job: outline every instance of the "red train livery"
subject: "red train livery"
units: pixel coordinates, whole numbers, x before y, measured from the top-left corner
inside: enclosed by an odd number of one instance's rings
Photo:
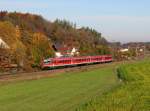
[[[52,58],[44,59],[41,63],[41,68],[43,69],[48,68],[52,68],[64,66],[70,66],[81,65],[88,64],[97,63],[101,63],[112,62],[112,56],[110,55],[102,55],[100,56],[91,56],[75,57],[70,57],[56,58]]]

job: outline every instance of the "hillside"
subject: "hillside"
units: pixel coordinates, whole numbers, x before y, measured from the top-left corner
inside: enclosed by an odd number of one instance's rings
[[[20,67],[28,66],[24,64],[33,64],[37,66],[39,65],[41,59],[44,58],[50,57],[54,57],[54,49],[53,51],[52,45],[57,44],[66,45],[64,46],[71,47],[75,47],[79,49],[80,53],[80,55],[97,55],[106,54],[110,53],[110,52],[108,48],[107,41],[106,39],[102,37],[101,33],[97,32],[96,30],[88,28],[89,27],[83,27],[79,29],[76,28],[76,25],[65,20],[57,20],[53,22],[46,20],[41,16],[27,13],[20,13],[16,12],[10,13],[3,11],[4,12],[0,12],[0,36],[11,48],[9,51],[12,56],[13,62],[19,64]]]

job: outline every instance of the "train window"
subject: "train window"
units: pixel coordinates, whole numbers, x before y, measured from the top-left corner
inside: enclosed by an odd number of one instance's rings
[[[80,62],[82,60],[80,59],[75,59],[76,62]]]
[[[58,62],[55,60],[52,62],[55,64]]]
[[[58,63],[62,63],[62,60],[59,60]]]
[[[57,62],[61,64],[65,63],[65,60],[60,60]]]
[[[67,63],[68,61],[69,60],[64,60],[64,63]]]
[[[92,58],[92,60],[95,60],[95,58]]]
[[[67,60],[67,63],[71,62],[71,60]]]

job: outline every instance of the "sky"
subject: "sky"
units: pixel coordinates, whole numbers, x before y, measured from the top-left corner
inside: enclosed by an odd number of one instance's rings
[[[0,0],[0,10],[10,11],[11,12],[15,11],[20,12],[38,14],[42,15],[44,18],[50,21],[53,21],[58,18],[61,19],[65,19],[70,21],[76,23],[78,27],[87,26],[93,28],[102,33],[103,36],[108,40],[114,42],[119,41],[124,43],[127,42],[146,42],[150,41],[150,0]]]

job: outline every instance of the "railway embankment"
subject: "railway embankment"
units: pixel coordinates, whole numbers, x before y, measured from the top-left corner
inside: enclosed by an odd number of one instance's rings
[[[77,73],[82,72],[86,72],[96,69],[100,69],[105,67],[108,68],[106,67],[111,67],[115,66],[119,64],[122,64],[122,62],[116,62],[112,63],[98,64],[89,65],[81,66],[74,67],[62,68],[50,70],[46,70],[33,72],[28,73],[24,72],[12,72],[0,73],[0,83],[4,83],[17,81],[28,80],[35,80],[43,78],[47,78],[52,77],[66,73],[75,72]]]

